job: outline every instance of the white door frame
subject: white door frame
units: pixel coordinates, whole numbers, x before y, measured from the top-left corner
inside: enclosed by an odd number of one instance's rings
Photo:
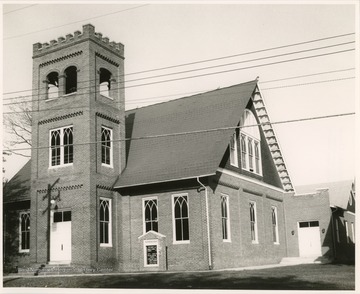
[[[71,261],[71,212],[70,210],[63,210],[59,211],[51,211],[50,226],[50,262],[48,263],[53,263],[57,264],[62,263],[70,263]],[[70,213],[70,220],[54,222],[54,213],[61,213],[63,217],[65,211]]]
[[[321,237],[320,230],[319,221],[302,221],[298,223],[298,234],[299,256],[301,257],[322,256],[322,252]],[[306,225],[308,226],[300,227],[300,224]]]

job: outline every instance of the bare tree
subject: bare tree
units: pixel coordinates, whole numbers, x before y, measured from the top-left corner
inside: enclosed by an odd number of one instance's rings
[[[8,106],[9,112],[4,114],[4,126],[6,135],[4,139],[4,144],[5,149],[9,149],[8,153],[19,155],[26,157],[30,157],[31,156],[25,153],[29,152],[17,151],[13,150],[15,146],[22,145],[27,145],[31,148],[31,131],[32,119],[31,110],[29,106],[31,104],[28,102],[24,102],[22,103]]]

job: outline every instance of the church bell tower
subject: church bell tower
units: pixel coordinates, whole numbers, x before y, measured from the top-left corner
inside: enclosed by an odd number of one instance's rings
[[[32,140],[31,215],[31,259],[34,264],[68,264],[86,266],[99,266],[117,258],[115,254],[116,250],[114,224],[108,216],[116,208],[117,202],[112,191],[113,184],[125,166],[125,123],[124,110],[125,106],[124,89],[124,47],[121,43],[113,42],[96,32],[93,25],[86,24],[83,29],[43,44],[37,43],[33,45],[33,61]]]

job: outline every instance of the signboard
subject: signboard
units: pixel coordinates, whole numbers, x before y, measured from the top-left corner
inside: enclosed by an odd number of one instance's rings
[[[156,265],[158,264],[158,260],[157,245],[146,245],[146,264],[149,265]]]

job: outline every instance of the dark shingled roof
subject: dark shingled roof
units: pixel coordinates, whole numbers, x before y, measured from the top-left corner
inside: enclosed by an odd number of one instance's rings
[[[3,202],[6,203],[21,201],[30,200],[30,189],[31,167],[31,160],[29,160],[8,183],[4,185]]]
[[[115,184],[117,188],[125,187],[190,178],[199,176],[215,174],[228,145],[232,134],[257,85],[257,80],[245,83],[167,102],[132,110],[126,112],[126,137],[133,139],[127,142],[127,166]],[[158,137],[142,139],[137,138],[167,134],[182,133],[220,128],[235,127],[232,129],[217,131]]]
[[[183,179],[215,174],[228,145],[235,126],[239,123],[240,118],[256,87],[257,80],[249,82],[192,96],[191,96],[132,110],[126,111],[126,138],[134,138],[127,142],[127,165],[114,187],[125,187]],[[10,202],[30,199],[31,159],[25,165],[9,182],[6,187],[8,192],[4,192],[4,202]],[[215,129],[226,127],[234,127],[226,130],[192,133],[192,134],[157,137],[149,139],[135,139],[140,137],[189,132]]]

